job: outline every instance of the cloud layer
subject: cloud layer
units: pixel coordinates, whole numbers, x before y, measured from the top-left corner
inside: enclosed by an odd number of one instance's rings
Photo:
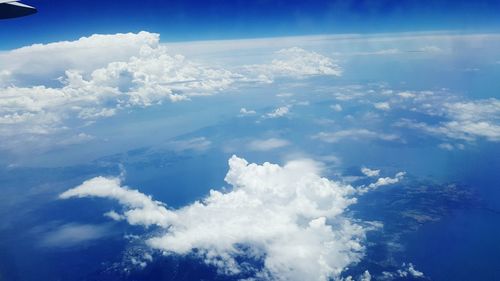
[[[209,67],[192,62],[179,55],[171,55],[166,48],[160,45],[158,35],[145,32],[136,34],[96,35],[70,42],[63,42],[25,47],[2,54],[6,61],[3,80],[4,86],[0,85],[2,96],[0,100],[0,132],[3,137],[28,136],[23,138],[46,136],[66,130],[70,127],[85,125],[98,119],[111,116],[124,108],[149,106],[167,101],[187,100],[189,96],[211,94],[227,89],[239,76],[223,69]],[[24,81],[40,81],[40,85],[22,85]],[[55,81],[62,72],[59,85],[49,85],[51,81]],[[22,80],[23,75],[28,75],[29,79]],[[30,61],[34,66],[28,65]]]
[[[317,53],[298,48],[283,49],[274,54],[275,59],[263,64],[251,66],[243,65],[230,65],[231,71],[209,62],[199,63],[188,59],[181,55],[173,53],[164,45],[160,44],[160,35],[148,32],[107,35],[94,35],[76,40],[34,45],[0,53],[2,68],[0,75],[0,135],[11,142],[15,138],[19,140],[41,143],[40,138],[66,133],[65,138],[75,139],[82,131],[70,132],[75,128],[83,128],[99,119],[112,116],[125,109],[136,107],[146,107],[163,103],[187,100],[200,95],[211,95],[249,84],[270,83],[277,77],[300,78],[317,75],[340,75],[340,68],[329,58]],[[62,144],[76,142],[59,140],[46,142]],[[282,110],[270,115],[277,117],[287,113]],[[11,148],[15,146],[6,147],[9,142],[3,141],[0,147]],[[253,111],[245,112],[241,114],[249,114]]]

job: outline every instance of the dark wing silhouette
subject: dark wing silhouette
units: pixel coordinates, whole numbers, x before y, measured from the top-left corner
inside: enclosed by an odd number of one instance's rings
[[[36,8],[27,5],[14,0],[0,0],[0,19],[5,19],[25,16],[33,14],[37,12]]]

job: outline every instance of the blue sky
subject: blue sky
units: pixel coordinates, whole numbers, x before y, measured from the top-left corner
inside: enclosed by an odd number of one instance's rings
[[[161,1],[157,0],[133,1],[68,1],[54,0],[38,1],[28,0],[24,2],[36,6],[40,12],[34,16],[0,22],[1,50],[33,43],[75,39],[80,37],[98,33],[135,32],[143,30],[161,33],[163,41],[181,41],[207,39],[248,38],[327,33],[369,33],[435,30],[496,31],[500,25],[500,20],[497,16],[500,9],[500,2],[495,0],[475,1],[451,1],[447,0],[429,1],[396,1],[392,0],[374,1],[334,1],[320,0],[316,1],[276,0],[243,1],[211,0],[206,1],[190,0]]]

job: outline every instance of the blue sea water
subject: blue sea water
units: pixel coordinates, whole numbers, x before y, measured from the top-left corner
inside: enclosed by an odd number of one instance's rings
[[[435,280],[498,280],[500,276],[498,265],[500,261],[498,254],[500,247],[498,240],[500,236],[500,214],[497,210],[485,209],[463,210],[456,211],[438,222],[425,225],[420,229],[407,237],[406,255],[417,264],[419,268]]]

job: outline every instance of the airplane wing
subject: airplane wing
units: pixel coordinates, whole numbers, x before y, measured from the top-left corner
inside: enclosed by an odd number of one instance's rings
[[[19,2],[14,0],[0,0],[0,19],[5,19],[18,17],[25,16],[33,14],[37,12],[36,8],[30,6]]]

